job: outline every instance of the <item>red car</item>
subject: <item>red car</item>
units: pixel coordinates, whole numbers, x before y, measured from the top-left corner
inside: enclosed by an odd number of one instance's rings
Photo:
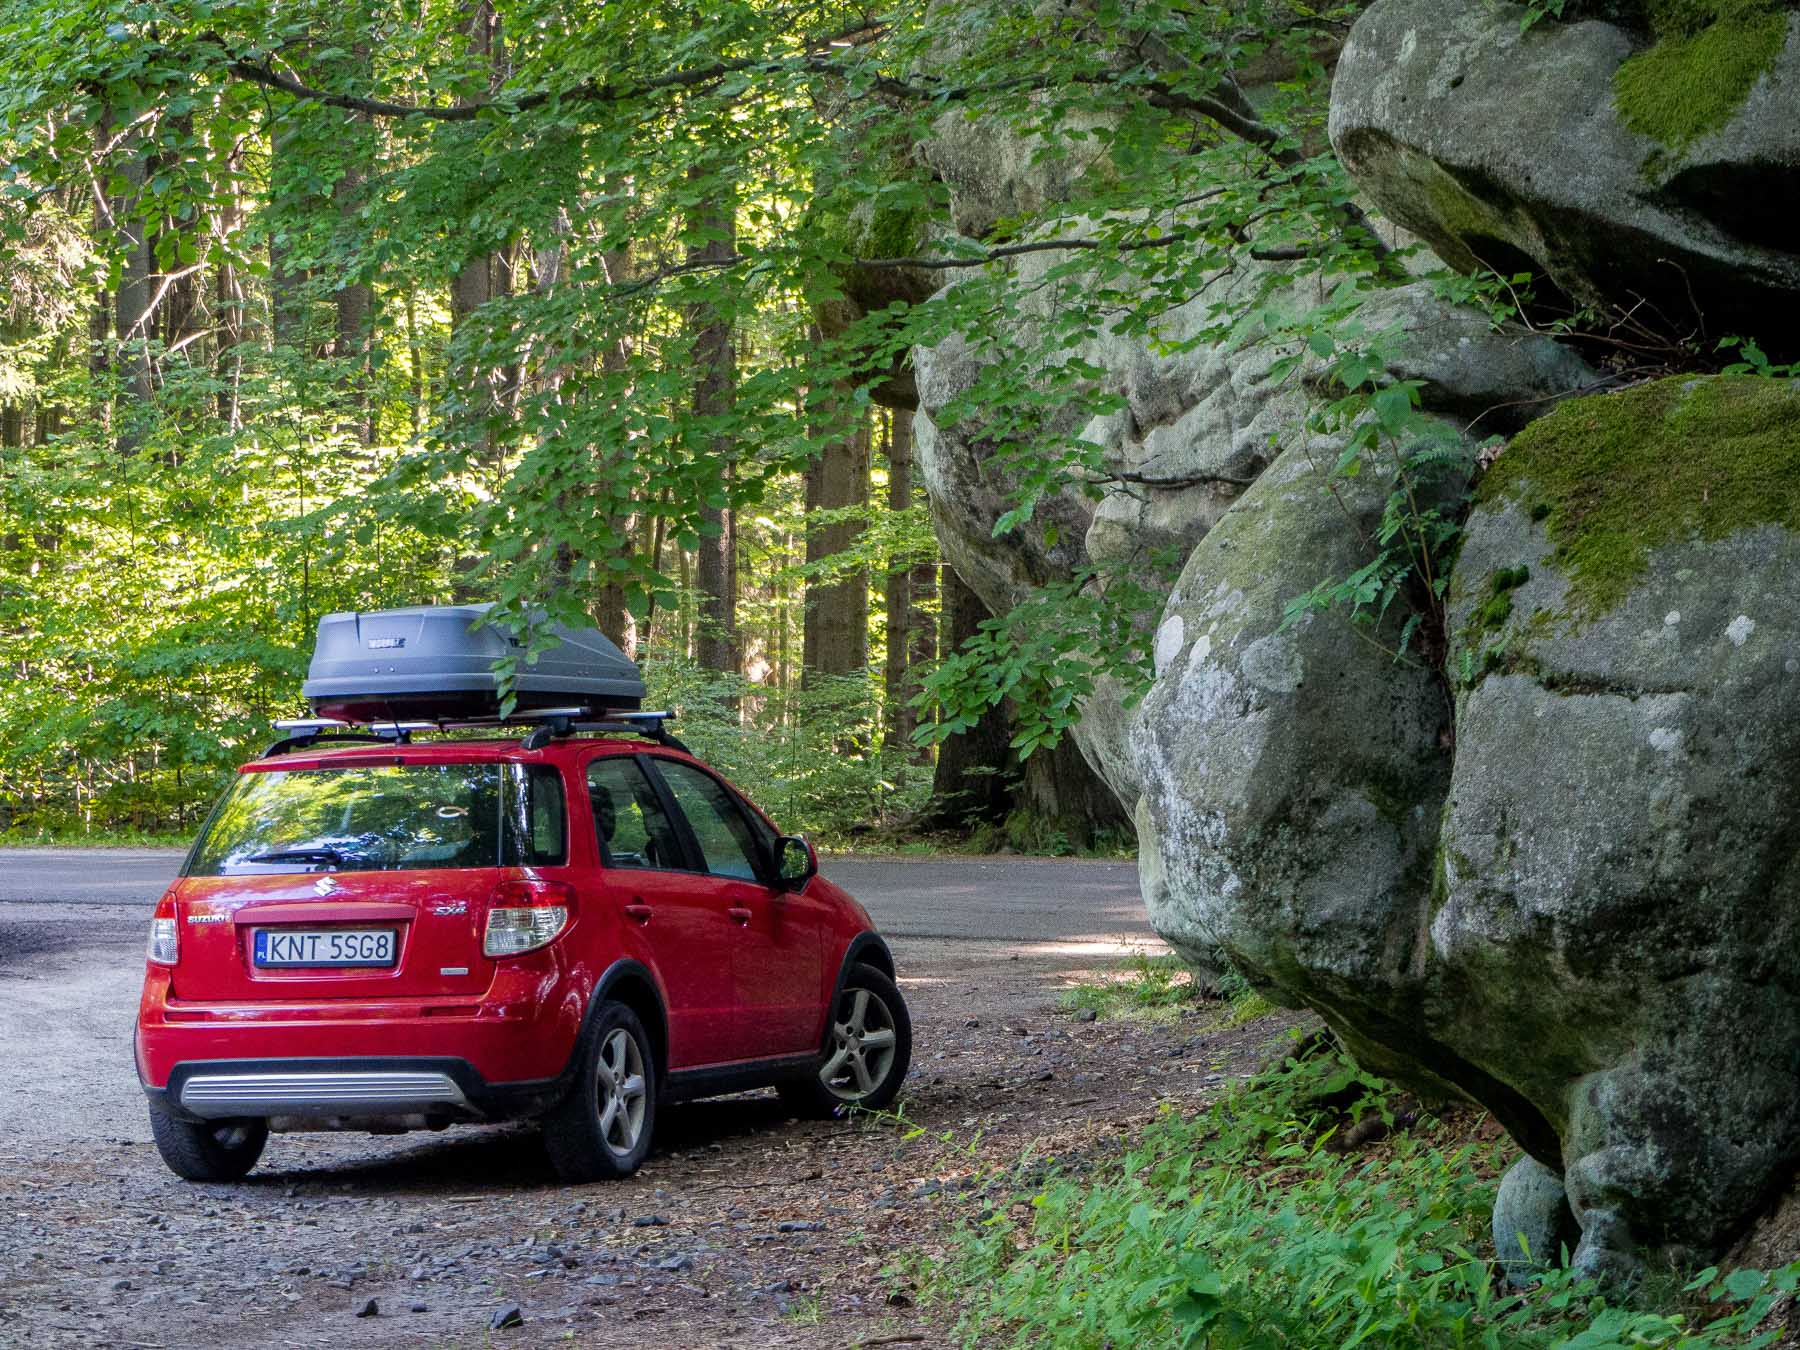
[[[520,737],[411,743],[409,728],[363,737],[303,731],[240,771],[155,910],[134,1047],[159,1152],[174,1172],[197,1182],[239,1179],[256,1164],[271,1129],[361,1129],[385,1132],[524,1117],[539,1118],[554,1166],[571,1181],[626,1176],[647,1156],[660,1103],[770,1086],[807,1115],[885,1107],[895,1098],[910,1063],[911,1029],[890,953],[862,906],[818,873],[816,855],[803,837],[783,836],[744,797],[665,734],[553,734],[548,723]]]

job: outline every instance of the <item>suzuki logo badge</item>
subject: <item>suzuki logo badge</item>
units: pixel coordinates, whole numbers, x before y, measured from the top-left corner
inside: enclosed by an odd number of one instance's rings
[[[323,876],[313,883],[313,890],[320,896],[330,895],[336,891],[338,886],[331,876]]]

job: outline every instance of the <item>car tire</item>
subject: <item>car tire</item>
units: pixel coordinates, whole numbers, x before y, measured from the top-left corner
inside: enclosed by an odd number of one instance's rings
[[[627,1004],[609,1001],[602,1004],[582,1038],[578,1054],[579,1069],[569,1094],[543,1118],[544,1141],[553,1165],[562,1180],[578,1183],[623,1178],[637,1171],[649,1153],[654,1129],[658,1086],[653,1046],[639,1018]]]
[[[233,1182],[244,1178],[258,1162],[269,1134],[267,1120],[255,1118],[200,1121],[185,1121],[152,1104],[149,1113],[154,1142],[165,1164],[177,1175],[192,1182]]]
[[[815,1071],[806,1078],[781,1084],[779,1089],[784,1102],[798,1116],[827,1119],[855,1110],[882,1111],[896,1099],[910,1065],[912,1042],[910,1017],[901,993],[886,973],[868,964],[853,964],[837,996]]]

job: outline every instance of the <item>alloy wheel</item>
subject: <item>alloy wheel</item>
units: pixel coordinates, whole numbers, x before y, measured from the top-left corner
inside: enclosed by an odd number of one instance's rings
[[[612,1030],[602,1044],[596,1073],[600,1118],[600,1132],[609,1150],[617,1156],[626,1157],[637,1147],[645,1122],[647,1095],[643,1053],[636,1039],[623,1026]]]
[[[881,997],[869,989],[858,988],[844,991],[833,1023],[831,1052],[819,1072],[820,1081],[837,1099],[852,1103],[872,1095],[891,1071],[898,1047],[893,1013]]]

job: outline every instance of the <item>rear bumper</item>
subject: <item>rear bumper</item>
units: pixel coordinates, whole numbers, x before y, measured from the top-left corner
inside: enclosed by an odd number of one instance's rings
[[[151,967],[139,1006],[134,1048],[138,1075],[145,1087],[178,1107],[185,1076],[198,1074],[235,1079],[264,1075],[265,1081],[202,1082],[190,1095],[199,1106],[230,1102],[253,1104],[259,1094],[304,1101],[309,1093],[337,1103],[365,1100],[402,1111],[489,1116],[485,1102],[499,1101],[510,1086],[527,1096],[544,1082],[561,1079],[571,1059],[586,1002],[585,984],[521,962],[479,999],[415,998],[346,1001],[201,1003],[174,998],[167,971]],[[435,1079],[405,1077],[412,1073],[449,1076],[450,1087]],[[376,1075],[332,1082],[333,1074]],[[312,1075],[304,1082],[286,1082],[282,1075]]]
[[[566,1085],[561,1076],[540,1080],[490,1083],[466,1060],[450,1057],[338,1057],[334,1058],[210,1060],[181,1062],[172,1067],[165,1087],[145,1085],[146,1093],[160,1108],[186,1120],[258,1117],[302,1120],[363,1119],[415,1116],[438,1120],[497,1120],[535,1114],[556,1103]]]

